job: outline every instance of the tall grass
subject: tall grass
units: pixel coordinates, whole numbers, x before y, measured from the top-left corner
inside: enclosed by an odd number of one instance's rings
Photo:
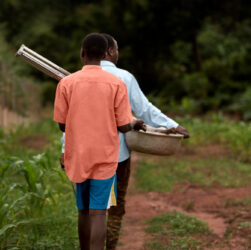
[[[177,119],[181,125],[187,128],[191,134],[191,138],[184,143],[186,143],[191,146],[198,146],[202,145],[215,143],[216,144],[223,144],[230,147],[235,157],[240,160],[250,162],[251,160],[251,124],[247,122],[239,121],[234,121],[227,118],[220,113],[216,114],[209,115],[203,119],[188,116],[184,118]]]
[[[168,249],[172,250],[173,249],[203,249],[202,246],[203,245],[202,241],[193,236],[202,236],[206,237],[211,234],[207,224],[194,217],[190,216],[184,214],[179,212],[174,211],[172,212],[163,214],[159,216],[153,218],[147,221],[148,226],[145,231],[153,237],[145,244],[145,249],[157,249],[161,250]]]
[[[177,119],[180,124],[188,129],[191,135],[190,139],[182,141],[186,148],[198,153],[197,155],[180,157],[175,156],[169,157],[160,157],[156,158],[146,157],[140,161],[136,169],[135,174],[136,179],[135,183],[137,191],[161,191],[163,192],[172,190],[173,186],[180,183],[194,183],[209,187],[217,183],[218,184],[225,187],[238,187],[246,185],[251,182],[251,173],[250,169],[251,155],[251,127],[249,123],[245,123],[241,121],[232,121],[228,119],[220,114],[214,114],[203,119],[188,117]],[[202,151],[207,149],[207,145],[213,145],[214,150],[224,148],[223,154],[215,152],[211,155]]]
[[[44,121],[27,127],[21,126],[7,132],[0,128],[0,245],[0,249],[79,249],[77,235],[77,211],[75,207],[75,200],[70,183],[59,165],[59,160],[61,143],[60,139],[62,135],[57,126],[51,119],[45,119]],[[205,181],[206,186],[224,177],[227,186],[231,185],[238,186],[247,181],[250,175],[247,162],[250,161],[251,131],[250,124],[231,121],[220,115],[214,115],[204,120],[187,117],[179,120],[180,124],[189,129],[192,138],[184,142],[190,147],[213,143],[226,144],[231,147],[235,159],[219,161],[214,167],[210,168],[211,161],[181,163],[174,159],[167,162],[150,162],[142,163],[136,170],[136,181],[141,179],[140,185],[143,191],[154,190],[169,190],[173,184],[182,182],[184,179],[198,183]],[[46,138],[44,147],[36,149],[25,144],[26,137],[35,139],[41,137]],[[170,178],[170,187],[162,184],[167,183],[166,178]],[[154,183],[155,187],[149,188],[149,183]],[[171,164],[169,174],[168,168],[165,164]],[[147,178],[151,175],[153,180]],[[223,173],[219,170],[224,168]],[[246,164],[240,161],[247,161]]]
[[[57,125],[47,119],[44,122],[32,125],[28,127],[21,126],[7,133],[1,130],[0,139],[0,176],[1,180],[0,185],[0,249],[8,249],[14,247],[22,249],[58,249],[66,249],[62,245],[68,245],[70,249],[76,249],[77,245],[76,232],[75,207],[75,203],[70,183],[64,173],[60,168],[58,161],[60,150],[60,138],[61,134],[58,130]],[[39,152],[33,149],[26,148],[22,143],[23,138],[37,135],[43,135],[47,138],[48,144]],[[63,233],[59,230],[69,231],[66,227],[71,226],[69,236],[75,239],[65,243],[65,235],[60,236],[59,239],[53,241],[49,236],[46,228],[53,233],[54,237],[57,237],[56,233]],[[67,201],[67,208],[61,209],[60,218],[56,217],[62,201]],[[62,215],[66,209],[68,214]]]

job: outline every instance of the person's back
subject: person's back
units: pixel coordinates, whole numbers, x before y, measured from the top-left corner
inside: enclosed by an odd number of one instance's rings
[[[111,35],[103,33],[104,37],[107,39],[108,45],[106,56],[101,62],[101,65],[104,70],[113,74],[120,78],[126,85],[128,92],[131,108],[134,114],[141,119],[147,124],[153,127],[166,127],[166,133],[176,132],[184,134],[187,138],[189,135],[187,131],[176,123],[176,122],[165,115],[156,107],[150,103],[140,88],[138,82],[132,74],[126,70],[116,67],[119,53],[117,42]],[[116,170],[118,187],[117,194],[117,206],[110,209],[108,213],[106,245],[106,249],[113,250],[115,249],[119,238],[122,218],[125,213],[125,198],[129,181],[130,171],[130,153],[127,147],[124,134],[120,133],[119,132],[120,140],[119,159],[117,171]]]
[[[127,86],[128,89],[130,87],[128,83],[130,83],[132,80],[134,76],[129,72],[126,70],[117,67],[113,67],[116,65],[111,62],[107,61],[101,61],[101,65],[104,70],[114,75],[115,75],[123,81]]]
[[[78,209],[78,228],[80,244],[80,249],[104,249],[106,225],[106,210],[111,206],[116,204],[116,171],[118,159],[119,139],[117,130],[124,133],[134,128],[144,128],[143,121],[138,120],[134,121],[131,113],[126,86],[121,80],[109,73],[102,70],[100,63],[101,59],[104,58],[107,48],[107,41],[101,34],[93,33],[86,36],[82,43],[81,54],[81,59],[84,65],[83,69],[73,74],[62,79],[57,87],[54,108],[54,121],[58,122],[61,131],[65,132],[65,151],[64,160],[65,170],[70,180],[74,182],[77,207]]]
[[[103,70],[100,66],[94,65],[85,65],[83,69],[64,78],[60,83],[58,88],[67,99],[68,105],[68,109],[66,123],[66,132],[65,170],[68,176],[73,182],[81,182],[88,178],[97,179],[105,179],[111,177],[115,172],[117,165],[119,145],[119,141],[117,127],[130,122],[131,120],[129,105],[117,108],[127,92],[123,82],[113,75]]]

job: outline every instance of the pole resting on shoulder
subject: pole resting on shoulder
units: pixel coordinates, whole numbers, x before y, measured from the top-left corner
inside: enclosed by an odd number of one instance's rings
[[[17,52],[16,55],[17,56],[28,63],[32,66],[49,76],[57,80],[61,80],[63,78],[68,75],[70,75],[70,73],[44,57],[34,51],[30,49],[26,46],[25,45],[21,45],[21,46]]]

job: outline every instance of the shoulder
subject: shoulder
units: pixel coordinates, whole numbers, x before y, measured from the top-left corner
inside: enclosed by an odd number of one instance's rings
[[[126,70],[116,67],[104,67],[104,70],[108,72],[109,72],[117,77],[123,81],[126,85],[130,84],[130,83],[134,77],[131,73]]]
[[[65,86],[65,87],[69,84],[73,82],[76,78],[77,77],[79,76],[81,71],[79,71],[81,70],[77,71],[69,75],[64,77],[65,78],[61,79],[59,83],[63,86]]]
[[[118,73],[121,77],[126,79],[130,81],[130,80],[134,78],[133,74],[132,74],[128,71],[124,69],[118,68],[119,67],[115,68],[118,70]]]
[[[103,70],[103,76],[105,77],[106,81],[110,82],[112,84],[116,85],[120,85],[122,83],[124,84],[122,80],[116,75],[113,73],[109,72],[105,70]]]

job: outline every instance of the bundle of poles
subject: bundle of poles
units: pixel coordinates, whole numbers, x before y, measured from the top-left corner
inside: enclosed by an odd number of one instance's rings
[[[26,45],[21,45],[21,46],[15,55],[20,57],[20,58],[47,75],[57,80],[60,80],[66,76],[70,74],[71,73],[62,68],[57,65],[39,54],[25,46]]]

